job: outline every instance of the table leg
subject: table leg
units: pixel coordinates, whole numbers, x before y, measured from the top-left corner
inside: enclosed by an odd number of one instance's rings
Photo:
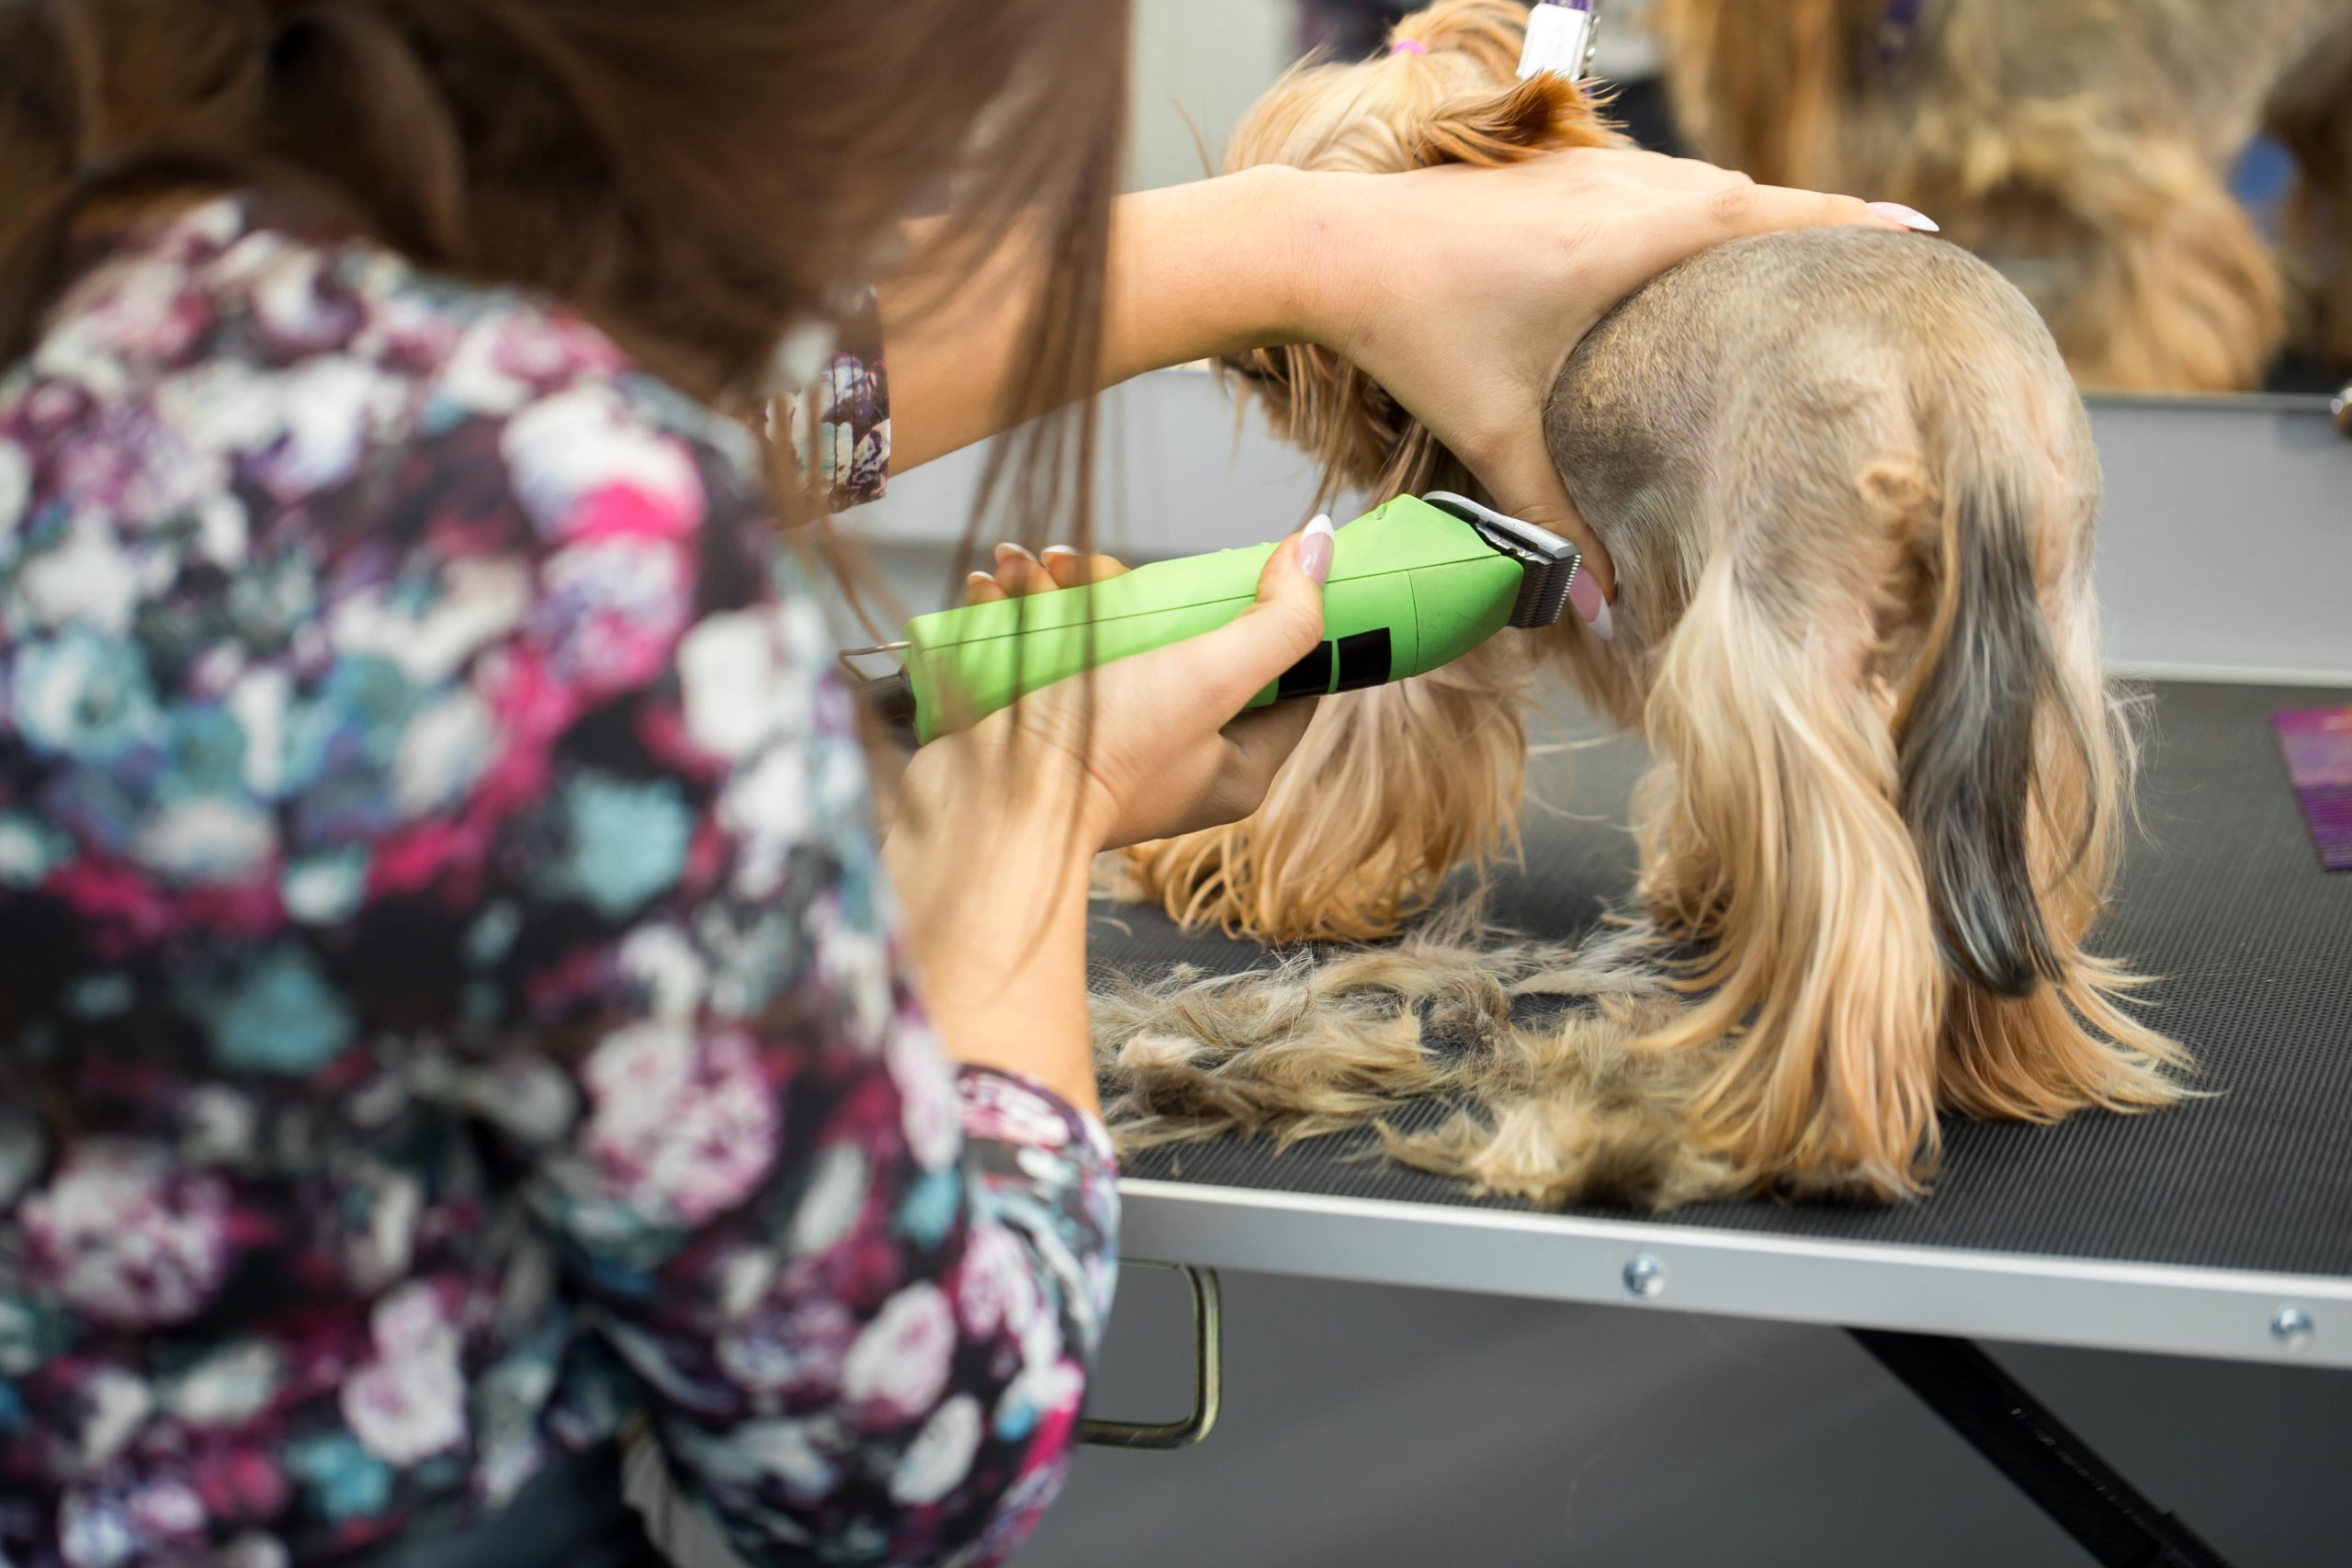
[[[1082,1420],[1080,1440],[1086,1445],[1139,1450],[1177,1450],[1200,1442],[1216,1424],[1221,1400],[1221,1292],[1215,1269],[1128,1259],[1127,1266],[1177,1269],[1186,1279],[1192,1296],[1193,1409],[1186,1417],[1169,1423],[1133,1423],[1088,1418]]]
[[[1851,1337],[2106,1568],[2229,1568],[2226,1560],[2180,1520],[2158,1508],[1981,1349],[1966,1339],[1850,1328]]]

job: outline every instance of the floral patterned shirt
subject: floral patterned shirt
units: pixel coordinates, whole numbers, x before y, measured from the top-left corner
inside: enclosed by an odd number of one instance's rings
[[[1101,1127],[1033,1083],[945,1064],[896,959],[862,759],[817,605],[772,538],[746,434],[641,372],[590,325],[513,294],[435,282],[377,248],[313,237],[240,197],[196,206],[88,257],[27,361],[0,371],[0,1564],[284,1568],[456,1523],[506,1500],[548,1455],[647,1418],[678,1480],[753,1561],[994,1562],[1023,1539],[1058,1484],[1114,1280],[1114,1164]]]

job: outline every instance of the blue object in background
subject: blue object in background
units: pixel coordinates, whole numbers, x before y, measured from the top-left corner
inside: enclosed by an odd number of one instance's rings
[[[2277,239],[2282,207],[2294,185],[2299,169],[2291,153],[2277,141],[2263,135],[2250,143],[2241,155],[2230,179],[2232,192],[2252,215],[2265,235]]]

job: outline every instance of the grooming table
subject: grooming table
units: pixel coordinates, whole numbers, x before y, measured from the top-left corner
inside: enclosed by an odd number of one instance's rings
[[[2146,1116],[2087,1115],[2052,1128],[1948,1120],[1944,1170],[1928,1200],[1873,1209],[1761,1202],[1702,1204],[1657,1217],[1592,1206],[1548,1213],[1370,1156],[1370,1134],[1315,1140],[1285,1149],[1241,1140],[1162,1149],[1127,1162],[1125,1237],[1135,1255],[1284,1272],[1587,1301],[1631,1301],[1622,1275],[1637,1256],[1654,1258],[1663,1273],[1639,1300],[1693,1310],[2112,1348],[2352,1367],[2352,874],[2323,873],[2288,781],[2269,719],[2274,709],[2352,701],[2352,691],[2182,683],[2154,686],[2141,797],[2147,828],[2128,856],[2115,911],[2093,943],[2161,977],[2148,994],[2160,1026],[2193,1047],[2211,1098]],[[1554,807],[1527,814],[1523,867],[1498,872],[1492,907],[1500,923],[1547,938],[1582,933],[1629,887],[1634,849],[1616,812],[1641,758],[1637,741],[1611,738],[1579,743],[1569,788],[1540,759],[1532,772]],[[1155,910],[1101,905],[1092,928],[1092,960],[1102,972],[1158,976],[1181,962],[1215,973],[1262,965],[1262,948],[1181,933]],[[2276,1331],[2282,1309],[2306,1315],[2308,1332]]]
[[[2322,872],[2270,727],[2274,709],[2352,701],[2352,689],[2168,682],[2152,686],[2141,796],[2146,829],[2129,853],[2116,908],[2093,944],[2162,977],[2148,994],[2161,1026],[2194,1049],[2211,1097],[2149,1116],[2087,1115],[2052,1128],[1947,1121],[1943,1171],[1927,1200],[1883,1208],[1712,1202],[1657,1217],[1602,1206],[1548,1213],[1378,1159],[1367,1133],[1275,1147],[1238,1139],[1153,1151],[1126,1164],[1125,1243],[1131,1256],[1276,1273],[1842,1325],[2059,1515],[2077,1490],[2090,1500],[2088,1528],[2120,1531],[2115,1562],[2219,1561],[2161,1532],[2174,1529],[1963,1341],[1984,1337],[2352,1368],[2352,874]],[[1641,750],[1570,716],[1574,778],[1540,758],[1530,777],[1552,806],[1526,815],[1523,864],[1499,873],[1491,905],[1499,922],[1546,938],[1581,933],[1629,889],[1634,852],[1620,814]],[[1098,972],[1158,976],[1180,963],[1225,973],[1266,963],[1261,948],[1181,932],[1155,910],[1099,906],[1091,954]]]

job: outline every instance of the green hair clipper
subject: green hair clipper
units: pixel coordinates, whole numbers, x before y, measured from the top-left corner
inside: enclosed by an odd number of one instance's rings
[[[1576,547],[1548,531],[1451,493],[1399,497],[1338,530],[1325,593],[1326,641],[1253,697],[1248,707],[1378,685],[1433,670],[1465,654],[1506,626],[1538,628],[1558,621],[1581,560]],[[880,651],[903,652],[903,675],[869,682],[866,691],[887,719],[911,723],[918,742],[978,721],[1032,692],[1073,674],[1204,633],[1228,623],[1256,602],[1258,578],[1276,546],[1270,544],[1158,562],[1093,585],[956,608],[912,620],[903,643]]]

